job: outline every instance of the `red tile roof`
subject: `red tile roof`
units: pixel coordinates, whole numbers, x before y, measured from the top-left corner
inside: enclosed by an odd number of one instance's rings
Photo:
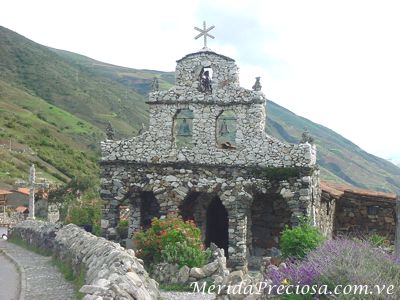
[[[14,192],[7,190],[1,190],[0,188],[0,195],[6,195],[11,194]]]
[[[28,208],[24,206],[19,206],[14,210],[19,213],[24,213],[28,211]]]
[[[19,188],[18,187],[17,192],[23,193],[21,194],[29,195],[30,193],[30,189],[28,188]]]
[[[351,193],[363,196],[366,196],[383,198],[390,200],[395,200],[397,199],[397,195],[392,193],[381,192],[364,189],[359,188],[349,185],[332,183],[332,182],[321,181],[321,189],[324,191],[328,192],[330,194],[335,197],[340,197],[345,193]]]

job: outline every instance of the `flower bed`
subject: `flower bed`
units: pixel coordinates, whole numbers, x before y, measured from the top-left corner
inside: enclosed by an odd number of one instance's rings
[[[375,295],[366,297],[366,295],[351,295],[347,298],[343,295],[338,297],[338,299],[399,299],[400,295],[400,261],[393,256],[365,241],[341,238],[324,242],[320,247],[308,253],[304,260],[288,260],[286,264],[282,264],[279,268],[275,266],[271,265],[267,267],[266,278],[271,279],[273,284],[278,285],[317,285],[319,286],[326,285],[328,294],[333,292],[338,285],[344,286],[349,285],[366,285],[370,287],[379,286],[386,287],[393,285],[393,294]],[[300,296],[291,299],[308,299],[306,295],[302,298]]]

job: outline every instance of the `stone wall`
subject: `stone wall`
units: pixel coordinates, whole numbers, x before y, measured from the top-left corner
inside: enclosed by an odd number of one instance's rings
[[[10,226],[13,226],[17,224],[25,219],[25,217],[23,213],[13,212],[9,212],[3,213],[4,212],[0,213],[0,224],[6,224]]]
[[[237,113],[236,149],[222,149],[217,145],[215,132],[217,116],[227,108],[219,107],[204,108],[200,105],[193,104],[187,105],[169,104],[156,105],[150,105],[150,111],[151,115],[149,131],[139,136],[119,141],[101,141],[102,153],[102,161],[133,161],[145,163],[198,163],[214,165],[222,164],[233,165],[255,165],[275,167],[303,167],[314,166],[316,159],[316,148],[308,143],[302,144],[285,144],[266,134],[263,125],[256,131],[260,119],[265,119],[264,105],[258,105],[261,112],[257,112],[251,107],[235,107],[231,109]],[[189,109],[194,111],[192,147],[182,148],[177,147],[172,136],[173,128],[173,118],[179,109]],[[256,124],[251,126],[248,124]]]
[[[87,300],[94,299],[98,300],[105,299],[133,299],[137,300],[158,299],[159,297],[158,284],[152,279],[148,275],[141,260],[136,258],[133,250],[126,250],[117,244],[95,236],[72,224],[67,225],[63,227],[54,224],[38,221],[27,220],[21,223],[12,229],[11,234],[11,238],[16,238],[21,239],[38,248],[53,252],[54,257],[70,265],[73,270],[75,275],[85,271],[85,284],[79,291],[87,295],[82,299]]]
[[[377,192],[346,186],[322,183],[322,193],[321,206],[324,207],[324,203],[330,203],[330,213],[325,214],[325,229],[329,231],[331,226],[333,235],[339,235],[344,234],[362,236],[367,236],[374,233],[385,236],[393,242],[395,240],[396,224],[396,202],[397,196],[393,194],[387,193]],[[325,210],[321,208],[321,212]]]
[[[318,227],[325,237],[329,238],[333,238],[333,233],[335,217],[336,205],[336,201],[341,198],[342,193],[330,187],[330,186],[323,182],[321,185],[321,200],[319,204],[320,205],[316,205],[316,215]]]
[[[394,241],[395,237],[396,220],[395,199],[357,194],[358,193],[345,192],[343,196],[337,201],[335,214],[334,231],[336,235],[345,233],[348,234],[354,234],[367,235],[372,233],[376,233],[383,236],[387,236],[392,241]]]

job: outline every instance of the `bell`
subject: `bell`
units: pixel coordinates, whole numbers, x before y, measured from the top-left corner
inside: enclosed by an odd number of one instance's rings
[[[221,136],[224,135],[228,134],[229,132],[228,127],[226,123],[226,120],[224,119],[220,126],[219,133]]]
[[[189,125],[186,119],[183,119],[182,122],[179,127],[178,134],[178,135],[183,136],[190,136],[191,134],[190,126]]]

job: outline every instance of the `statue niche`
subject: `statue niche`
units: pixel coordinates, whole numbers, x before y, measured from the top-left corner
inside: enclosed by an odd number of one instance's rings
[[[235,113],[231,110],[226,110],[228,111],[224,111],[218,116],[216,124],[216,138],[217,144],[220,148],[227,149],[236,149],[236,138],[237,122]]]
[[[177,147],[192,147],[193,123],[193,111],[188,109],[181,109],[177,111],[177,112],[174,118],[174,123],[173,132],[175,143]]]
[[[205,67],[207,68],[202,68],[202,69],[199,76],[199,91],[204,93],[211,94],[212,92],[212,71],[211,67]]]

